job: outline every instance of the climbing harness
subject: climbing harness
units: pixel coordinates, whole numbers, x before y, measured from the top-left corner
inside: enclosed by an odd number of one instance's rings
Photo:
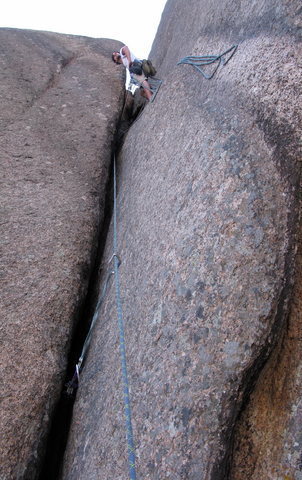
[[[120,344],[120,356],[122,375],[122,379],[124,403],[124,409],[126,428],[126,433],[128,453],[128,458],[129,476],[130,480],[136,480],[135,457],[135,450],[132,425],[129,386],[127,368],[126,356],[125,339],[120,288],[119,273],[119,267],[121,262],[117,253],[117,197],[116,174],[116,161],[114,155],[113,164],[114,202],[113,223],[113,254],[109,261],[109,266],[113,261],[113,270],[107,274],[101,294],[97,304],[89,330],[84,343],[80,357],[75,368],[75,372],[71,381],[67,385],[67,393],[73,394],[78,386],[80,373],[91,341],[93,330],[99,315],[99,311],[105,297],[109,281],[113,274],[115,279],[116,302]]]
[[[213,77],[220,65],[226,65],[233,56],[239,46],[234,44],[231,48],[219,55],[194,56],[188,56],[181,59],[177,64],[178,65],[183,64],[187,64],[191,65],[197,69],[204,77],[204,78],[209,80]],[[206,74],[201,67],[208,65],[216,64],[214,63],[217,62],[217,64],[213,72],[209,75]],[[227,59],[222,58],[229,54],[230,54]]]

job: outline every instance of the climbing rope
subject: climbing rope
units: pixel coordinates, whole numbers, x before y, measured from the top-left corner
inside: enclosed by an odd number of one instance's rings
[[[114,203],[113,226],[113,244],[114,252],[112,256],[114,264],[115,287],[116,291],[116,298],[120,344],[120,354],[122,373],[125,418],[126,426],[126,434],[128,449],[128,460],[130,480],[136,480],[135,457],[135,451],[132,426],[129,387],[127,369],[126,354],[124,328],[121,301],[119,274],[119,267],[120,261],[117,253],[117,198],[116,175],[116,162],[114,157],[113,165],[114,175]]]
[[[127,368],[126,356],[125,339],[120,288],[119,273],[120,260],[117,254],[117,197],[116,174],[116,161],[114,156],[113,164],[114,184],[114,202],[113,225],[113,249],[114,253],[109,261],[109,265],[113,259],[114,269],[108,273],[99,299],[96,307],[90,327],[83,346],[81,354],[75,368],[75,372],[71,381],[67,382],[67,393],[71,395],[77,389],[79,382],[79,378],[83,363],[90,345],[91,340],[94,327],[99,315],[99,311],[105,297],[108,285],[111,275],[115,276],[116,301],[118,321],[120,345],[120,355],[122,374],[125,419],[126,427],[126,433],[128,452],[128,461],[130,480],[136,480],[135,457],[135,449],[133,435],[128,377]]]
[[[203,75],[205,79],[211,79],[214,75],[221,64],[226,65],[233,56],[239,46],[234,44],[231,48],[219,55],[194,56],[188,56],[181,59],[177,64],[178,65],[183,64],[187,64],[191,65],[199,71]],[[206,74],[201,67],[208,65],[215,64],[213,63],[218,62],[213,72],[209,75]],[[229,57],[225,60],[223,57],[230,53]]]
[[[96,307],[95,312],[78,361],[76,365],[75,372],[71,381],[67,383],[67,393],[71,395],[78,388],[80,374],[91,340],[94,327],[99,315],[99,311],[105,297],[108,285],[111,275],[114,275],[115,279],[116,300],[120,346],[120,357],[121,363],[125,418],[126,428],[126,435],[128,451],[128,461],[130,480],[136,480],[135,457],[135,449],[133,435],[128,377],[127,368],[126,356],[125,339],[120,288],[119,273],[120,260],[117,254],[117,197],[116,174],[116,161],[114,156],[113,163],[114,202],[113,223],[113,249],[114,253],[109,261],[109,265],[113,261],[114,269],[108,273],[99,299]]]

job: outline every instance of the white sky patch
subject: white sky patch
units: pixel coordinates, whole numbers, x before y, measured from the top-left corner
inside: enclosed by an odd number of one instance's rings
[[[34,0],[7,0],[1,5],[0,27],[5,27],[40,30],[99,38],[110,38],[118,40],[129,46],[129,47],[138,58],[147,58],[152,45],[166,0],[154,0],[150,2],[145,2],[141,0],[132,0],[128,1],[118,0],[52,0],[48,1]]]

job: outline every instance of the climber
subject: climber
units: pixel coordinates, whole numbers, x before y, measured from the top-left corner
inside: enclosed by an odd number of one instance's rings
[[[123,64],[128,71],[130,72],[130,76],[139,83],[141,90],[141,95],[150,101],[152,96],[152,92],[146,76],[144,74],[142,68],[140,64],[140,60],[136,58],[126,45],[121,48],[119,52],[112,52],[112,60],[117,64]]]

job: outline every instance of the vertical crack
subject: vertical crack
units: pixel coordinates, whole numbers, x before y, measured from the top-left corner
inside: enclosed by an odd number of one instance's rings
[[[79,315],[79,321],[72,336],[70,351],[68,356],[67,367],[63,389],[59,400],[55,408],[52,418],[50,430],[47,439],[46,450],[42,467],[38,480],[56,480],[60,478],[64,454],[66,447],[72,418],[73,408],[76,396],[76,392],[70,395],[67,391],[67,384],[73,376],[75,367],[81,353],[82,347],[89,329],[97,301],[99,272],[100,268],[111,218],[112,202],[111,187],[113,175],[109,174],[106,189],[106,193],[104,211],[104,220],[99,232],[97,252],[92,273],[90,279],[86,299]]]
[[[84,304],[79,316],[80,320],[77,325],[72,338],[63,390],[52,417],[51,425],[47,440],[46,450],[42,467],[39,476],[39,480],[56,480],[60,479],[62,474],[63,460],[72,419],[73,407],[77,393],[68,396],[66,385],[73,376],[76,364],[81,353],[82,347],[89,329],[96,305],[98,300],[99,288],[99,274],[113,210],[113,154],[117,155],[123,143],[124,138],[133,122],[141,112],[143,105],[139,101],[139,106],[135,105],[133,99],[129,95],[125,95],[124,103],[118,123],[114,139],[112,145],[112,159],[106,187],[106,191],[104,211],[104,220],[99,232],[97,252],[93,270],[89,283],[87,296]]]

